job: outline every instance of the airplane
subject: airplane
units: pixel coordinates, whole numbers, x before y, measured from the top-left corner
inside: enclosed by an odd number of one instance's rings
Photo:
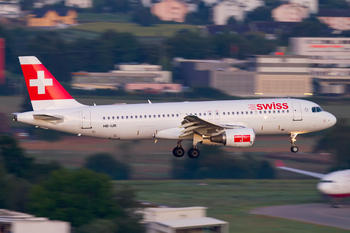
[[[177,140],[177,144],[173,151],[174,157],[181,157],[186,153],[181,144],[182,140],[192,140],[193,146],[188,151],[188,156],[194,159],[199,157],[198,143],[210,145],[222,145],[236,148],[253,146],[256,135],[289,134],[291,142],[291,150],[294,154],[300,150],[295,143],[297,135],[326,129],[336,124],[336,118],[330,113],[325,111],[317,104],[306,100],[287,98],[240,100],[160,103],[130,104],[121,104],[98,106],[90,106],[79,103],[63,88],[55,78],[35,56],[21,56],[19,59],[31,101],[33,111],[21,113],[14,113],[14,121],[22,122],[46,129],[57,130],[74,134],[102,138],[120,140],[130,140],[153,139],[168,139]]]
[[[344,198],[350,197],[350,169],[332,172],[327,174],[323,174],[306,171],[287,167],[285,167],[283,161],[276,161],[276,166],[277,168],[289,171],[306,175],[320,179],[319,184],[318,182],[317,188],[321,193],[331,198],[331,203],[332,207],[336,208],[341,206],[338,201]]]

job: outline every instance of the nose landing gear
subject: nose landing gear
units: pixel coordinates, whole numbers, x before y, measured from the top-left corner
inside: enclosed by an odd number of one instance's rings
[[[291,146],[292,144],[291,148],[291,152],[296,153],[300,150],[299,149],[295,144],[297,135],[297,133],[293,133],[290,135],[291,139]]]

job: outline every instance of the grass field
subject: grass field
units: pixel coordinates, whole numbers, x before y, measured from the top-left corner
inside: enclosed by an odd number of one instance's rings
[[[114,30],[120,32],[128,32],[140,37],[169,37],[173,35],[180,30],[186,29],[193,31],[197,30],[197,26],[190,25],[176,24],[161,24],[150,27],[142,27],[137,24],[131,23],[124,23],[102,22],[95,22],[93,23],[86,23],[71,27],[70,29],[73,29],[101,33],[107,30]]]
[[[348,231],[330,227],[320,226],[294,221],[263,216],[248,213],[257,207],[292,204],[323,202],[316,190],[316,186],[317,180],[216,180],[184,181],[172,180],[170,181],[121,181],[115,182],[117,186],[126,184],[133,188],[137,191],[137,199],[143,201],[176,207],[199,206],[209,207],[208,216],[220,219],[229,222],[229,228],[231,233],[235,232],[244,233],[268,233],[275,232],[294,233],[315,232],[319,233],[348,232]]]
[[[78,21],[79,23],[86,22],[92,22],[96,21],[105,22],[129,22],[130,20],[130,14],[121,14],[97,13],[79,13],[78,16]]]

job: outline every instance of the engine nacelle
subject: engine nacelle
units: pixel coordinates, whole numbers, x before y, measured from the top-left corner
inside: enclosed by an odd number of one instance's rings
[[[210,137],[210,141],[216,143],[221,143],[225,145],[225,146],[234,147],[249,147],[253,146],[255,139],[255,133],[254,129],[250,128],[242,128],[238,129],[229,129],[218,135]]]

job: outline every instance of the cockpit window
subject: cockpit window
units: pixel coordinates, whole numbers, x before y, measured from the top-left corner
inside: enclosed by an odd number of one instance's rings
[[[320,112],[324,110],[320,107],[312,107],[312,112]]]
[[[319,182],[324,183],[334,183],[334,181],[330,180],[322,180]]]

